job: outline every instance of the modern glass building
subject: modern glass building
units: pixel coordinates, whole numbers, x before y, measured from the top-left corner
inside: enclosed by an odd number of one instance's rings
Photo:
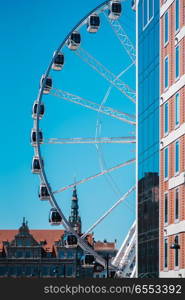
[[[138,263],[138,277],[147,277],[152,278],[159,277],[159,188],[159,120],[160,78],[159,62],[160,58],[159,52],[160,24],[160,7],[159,0],[141,0],[136,2],[137,26],[137,101],[137,111],[138,125],[137,136],[138,140],[137,159],[137,195],[138,217],[138,255],[137,259]]]

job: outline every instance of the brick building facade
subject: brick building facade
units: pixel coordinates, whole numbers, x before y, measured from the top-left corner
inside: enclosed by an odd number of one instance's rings
[[[168,0],[166,1],[160,1],[160,58],[160,113],[160,277],[185,277],[185,184],[185,117],[185,0]]]

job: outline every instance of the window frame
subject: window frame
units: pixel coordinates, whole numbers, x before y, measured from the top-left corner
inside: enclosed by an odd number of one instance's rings
[[[175,33],[178,33],[180,29],[180,2],[181,1],[177,0],[175,0],[175,15],[174,13],[175,19]],[[178,1],[178,7],[179,5],[178,10],[178,20],[177,17],[177,1]],[[177,19],[178,21],[178,28],[176,27],[177,23]]]
[[[178,91],[175,95],[175,128],[179,127],[180,125],[180,94]],[[178,107],[177,104],[177,97],[178,99]],[[177,119],[178,119],[178,123],[177,124]],[[177,117],[178,115],[178,118]]]
[[[175,144],[175,161],[174,159],[175,163],[175,167],[174,165],[175,169],[175,176],[179,174],[180,172],[180,140],[178,140],[180,139],[176,140],[174,146]],[[178,171],[176,171],[177,162],[176,157],[176,152],[177,154],[176,150],[177,150],[176,146],[178,143]]]
[[[169,211],[169,194],[170,193],[166,192],[164,194],[164,225],[168,225]],[[167,221],[166,218],[166,195],[167,197]]]
[[[180,262],[180,251],[179,250],[181,249],[174,249],[174,268],[175,270],[179,270]],[[178,244],[180,244],[179,241],[179,236],[177,233],[174,237],[174,241],[175,240],[177,236],[178,239]],[[178,265],[176,265],[176,256],[178,253]]]
[[[143,31],[145,30],[153,19],[154,17],[154,0],[148,0],[144,0],[142,1],[142,5],[143,21]],[[147,12],[146,25],[144,21],[145,20],[144,16],[145,8],[145,1],[146,1],[147,5],[146,3],[147,7],[147,11],[146,14]],[[149,10],[150,4],[149,6],[150,2],[151,1],[152,1],[153,10],[151,11],[153,12],[151,17],[150,18]]]
[[[175,67],[175,81],[177,81],[180,77],[180,44],[177,44],[175,47],[175,56],[174,54],[175,61],[175,65],[174,63]],[[177,73],[177,48],[178,50],[178,76]]]
[[[169,55],[167,55],[164,59],[164,90],[166,91],[169,87]],[[167,73],[166,72],[166,59],[168,62],[168,68]],[[167,75],[167,80],[168,78],[167,83],[167,87],[166,84],[166,75]]]
[[[169,105],[168,100],[166,103],[165,101],[164,108],[164,136],[168,135],[169,131]],[[167,108],[167,119],[166,116],[166,106]],[[166,129],[166,120],[167,122],[167,132]]]
[[[180,189],[178,188],[175,189],[174,200],[174,219],[175,223],[178,223],[179,222],[180,208],[180,204],[179,206],[180,200]],[[178,218],[176,218],[176,198],[177,200],[176,196],[177,190],[178,192]]]
[[[168,238],[166,238],[168,237],[164,238],[164,270],[168,270],[168,260],[169,256],[168,249]]]
[[[169,12],[168,9],[164,15],[164,46],[168,46],[167,45],[169,42]],[[166,38],[166,16],[168,16],[167,21],[168,19],[167,34],[167,41]]]
[[[164,181],[167,181],[169,177],[169,147],[168,146],[164,148]],[[166,172],[166,150],[167,152],[167,176],[165,176]]]

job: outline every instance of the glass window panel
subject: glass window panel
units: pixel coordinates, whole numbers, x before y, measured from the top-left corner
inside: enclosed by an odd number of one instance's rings
[[[176,0],[175,3],[175,26],[176,32],[179,28],[180,24],[178,23],[180,23],[179,20],[180,22],[179,17],[180,17],[179,10],[179,3],[180,5],[179,0]]]
[[[168,133],[168,103],[165,103],[164,110],[164,124],[165,122],[164,126],[165,134]]]
[[[148,0],[149,2],[149,22],[151,20],[154,14],[154,0]]]
[[[164,173],[166,179],[167,177],[168,179],[168,148],[165,148],[164,155],[164,165],[165,171],[164,169],[165,173],[164,171],[165,175]]]
[[[147,24],[148,14],[148,5],[147,4],[148,0],[143,0],[143,26],[144,28]]]
[[[25,242],[25,246],[31,246],[31,240],[30,239],[26,239]]]
[[[16,242],[17,247],[18,246],[22,246],[23,244],[22,239],[17,239]]]
[[[16,267],[14,266],[10,266],[9,269],[9,274],[12,275],[16,275]]]
[[[25,269],[25,275],[27,276],[31,276],[32,272],[32,270],[31,266],[26,266]]]
[[[178,267],[179,265],[179,249],[175,249],[175,267]],[[175,236],[175,243],[178,244],[179,244],[179,240],[178,236]]]
[[[178,220],[179,218],[179,191],[180,190],[176,189],[175,194],[175,219]]]
[[[17,276],[21,276],[23,274],[23,270],[22,266],[17,266]]]
[[[59,253],[59,258],[65,258],[66,256],[66,251],[62,250],[60,250]]]
[[[31,256],[31,251],[25,251],[25,256],[26,258],[30,258]]]
[[[165,212],[164,219],[165,223],[168,223],[168,194],[165,194],[165,199],[164,208]]]
[[[164,241],[164,267],[167,268],[168,266],[168,241],[166,238]]]
[[[67,265],[66,266],[66,275],[68,276],[72,276],[73,274],[73,265],[71,264]]]
[[[179,77],[180,67],[179,69],[180,64],[179,63],[179,53],[180,49],[178,45],[175,49],[175,75],[177,79]]]
[[[65,265],[60,265],[58,268],[58,276],[63,276],[61,277],[65,276]]]
[[[23,257],[23,252],[21,251],[17,251],[16,253],[16,257],[19,258]]]
[[[67,253],[67,258],[73,258],[74,256],[74,252],[70,250],[68,250]]]
[[[49,274],[49,266],[42,266],[41,270],[41,274],[44,276],[48,276]]]
[[[7,268],[4,266],[0,266],[0,274],[1,276],[6,274],[7,272]]]
[[[168,72],[168,67],[169,63],[168,58],[167,56],[165,59],[165,68],[164,72],[165,70],[164,76],[165,84],[165,88],[169,87],[168,86],[169,75]]]
[[[178,173],[179,171],[179,142],[178,140],[175,144],[175,172]]]
[[[164,43],[166,44],[168,42],[168,38],[169,32],[168,33],[169,29],[169,16],[167,11],[164,18],[164,33],[165,31],[164,36]]]
[[[176,94],[175,99],[175,124],[176,126],[179,125],[180,119],[180,95],[179,94],[180,93]]]

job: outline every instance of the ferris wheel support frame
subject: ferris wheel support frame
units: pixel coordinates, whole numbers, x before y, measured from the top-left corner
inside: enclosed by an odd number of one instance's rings
[[[45,73],[45,76],[39,89],[37,100],[37,110],[36,119],[34,120],[34,124],[36,131],[36,145],[34,148],[35,154],[39,156],[38,157],[40,165],[40,174],[41,180],[46,186],[48,190],[50,197],[49,201],[52,207],[56,208],[62,218],[64,228],[69,232],[76,236],[79,246],[85,251],[92,254],[99,263],[105,267],[106,265],[106,261],[83,240],[76,232],[71,226],[64,215],[57,202],[54,196],[47,178],[44,167],[42,162],[42,158],[39,139],[39,123],[40,121],[39,116],[39,112],[41,104],[44,88],[46,81],[55,59],[57,55],[60,51],[65,45],[68,39],[72,33],[76,30],[80,29],[81,26],[85,24],[85,22],[90,15],[99,10],[103,11],[103,10],[107,9],[107,6],[110,1],[111,0],[107,0],[102,3],[92,10],[76,24],[70,32],[69,32],[60,45],[53,56],[49,65]],[[123,0],[121,0],[122,3]]]

